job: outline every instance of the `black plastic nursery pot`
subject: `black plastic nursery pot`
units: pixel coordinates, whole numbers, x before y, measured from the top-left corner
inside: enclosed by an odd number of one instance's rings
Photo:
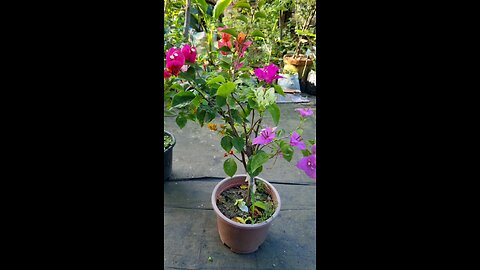
[[[176,143],[175,137],[169,132],[164,130],[164,134],[167,135],[172,138],[172,144],[166,149],[164,149],[164,180],[168,180],[170,178],[172,170],[173,146],[174,147]]]

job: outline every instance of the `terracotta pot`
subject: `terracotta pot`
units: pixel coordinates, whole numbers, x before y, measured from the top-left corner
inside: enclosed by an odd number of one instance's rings
[[[305,79],[308,75],[308,74],[311,69],[313,64],[313,60],[303,55],[299,55],[295,58],[292,54],[288,54],[283,56],[284,68],[285,70],[289,70],[295,72],[297,72],[300,80]],[[305,71],[304,73],[304,69],[306,69]]]
[[[221,213],[217,206],[217,198],[222,192],[232,187],[239,186],[245,183],[246,175],[234,175],[236,176],[226,178],[218,183],[215,187],[212,193],[211,202],[214,210],[217,216],[217,226],[221,241],[235,253],[251,253],[256,251],[266,238],[270,227],[273,221],[278,215],[280,211],[281,205],[280,197],[277,191],[272,185],[262,178],[257,177],[255,178],[262,181],[267,185],[266,189],[274,201],[278,205],[273,215],[267,221],[257,224],[244,224],[235,222],[229,219]]]

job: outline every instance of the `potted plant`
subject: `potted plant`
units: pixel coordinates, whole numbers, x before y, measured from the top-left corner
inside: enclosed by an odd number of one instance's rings
[[[273,82],[280,77],[277,73],[280,68],[267,62],[264,67],[254,69],[248,66],[249,50],[253,39],[262,35],[260,31],[251,26],[255,19],[256,10],[245,2],[240,6],[236,6],[251,15],[245,28],[235,28],[222,25],[217,21],[218,41],[215,62],[205,65],[205,59],[212,60],[212,51],[205,55],[198,55],[194,45],[186,44],[179,48],[172,47],[166,53],[166,69],[164,70],[166,107],[167,113],[176,115],[176,123],[182,129],[189,120],[218,133],[220,144],[224,151],[223,169],[228,177],[218,183],[212,193],[211,202],[217,217],[217,225],[221,241],[236,253],[250,253],[256,251],[266,238],[270,226],[279,213],[281,206],[280,195],[273,185],[259,176],[265,163],[271,159],[281,157],[290,162],[297,148],[304,157],[295,165],[314,180],[316,176],[316,141],[302,139],[303,124],[307,118],[313,115],[313,110],[298,108],[299,124],[296,129],[289,131],[278,128],[281,112],[276,102],[276,93],[284,95],[282,88]],[[223,12],[217,4],[215,8],[214,19]],[[238,164],[243,167],[245,174],[236,175]],[[274,126],[266,124],[266,117],[271,117]]]
[[[164,180],[168,180],[170,178],[172,170],[173,146],[174,147],[176,143],[175,137],[169,132],[164,130]]]
[[[297,44],[293,53],[288,53],[283,56],[284,68],[286,70],[297,72],[299,77],[301,90],[305,92],[307,77],[314,63],[314,57],[305,53],[308,47],[314,45],[316,36],[314,32],[315,27],[312,24],[315,18],[316,12],[316,2],[311,0],[302,0],[295,3],[295,14],[294,18],[295,24],[295,31],[297,39]]]

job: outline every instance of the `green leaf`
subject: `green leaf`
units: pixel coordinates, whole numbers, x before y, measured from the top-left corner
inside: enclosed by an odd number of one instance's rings
[[[257,201],[252,205],[259,208],[260,208],[264,210],[267,208],[267,205],[261,201]]]
[[[259,175],[262,171],[263,170],[263,166],[258,167],[255,171],[254,171],[250,173],[251,178],[252,177],[255,177]],[[248,165],[247,168],[248,170]]]
[[[303,156],[305,157],[306,156],[310,156],[311,154],[311,152],[310,151],[306,149],[307,150],[303,150],[301,151]]]
[[[227,82],[225,83],[219,87],[216,93],[216,95],[221,96],[226,98],[227,96],[235,90],[235,84],[231,82]]]
[[[233,145],[232,142],[232,138],[229,136],[224,136],[221,140],[221,142],[220,142],[223,149],[227,152],[229,152],[231,149]]]
[[[170,87],[170,89],[174,89],[182,91],[183,89],[183,88],[180,84],[176,83],[174,85],[173,83]]]
[[[245,15],[241,14],[236,18],[240,20],[241,20],[246,23],[248,23],[248,19]]]
[[[241,124],[243,123],[243,119],[242,118],[237,110],[232,109],[231,112],[232,113],[232,117],[236,123]],[[247,121],[246,121],[244,122],[249,122]],[[246,118],[245,120],[247,120]]]
[[[211,120],[215,119],[216,115],[214,112],[208,111],[206,117],[205,122],[211,122]]]
[[[237,169],[237,165],[233,158],[229,158],[225,160],[223,167],[226,174],[231,177],[236,173]]]
[[[226,98],[221,96],[216,96],[216,105],[221,108],[222,107],[226,105],[227,104],[226,102]]]
[[[280,141],[280,146],[282,153],[282,157],[283,155],[284,159],[290,162],[292,159],[294,152],[294,150],[292,146],[284,141]]]
[[[193,67],[189,67],[187,71],[185,72],[180,72],[180,75],[179,73],[178,78],[180,78],[192,81],[195,80],[195,69]]]
[[[190,104],[190,103],[195,97],[195,95],[191,92],[179,92],[173,97],[172,106],[176,108],[179,108],[184,107]]]
[[[251,33],[251,36],[256,37],[260,37],[265,38],[265,36],[262,32],[257,29],[255,30]]]
[[[251,79],[252,78],[250,74],[246,73],[244,73],[239,76],[239,77],[243,79]]]
[[[180,115],[177,116],[176,121],[177,124],[182,130],[183,126],[184,128],[187,122],[187,118],[180,114]]]
[[[244,110],[241,110],[240,108],[239,113],[242,118],[243,118],[247,119],[251,112],[249,108],[247,107],[249,106],[245,106],[244,109]],[[243,111],[245,110],[245,112]]]
[[[270,157],[267,153],[261,150],[259,150],[256,154],[251,157],[249,161],[250,165],[250,170],[254,172],[254,171],[268,161]]]
[[[223,76],[219,75],[220,76],[216,76],[216,77],[209,80],[207,82],[208,85],[221,82],[225,82],[225,78]]]
[[[233,36],[233,38],[236,38],[238,34],[237,33],[233,28],[226,28],[228,29],[224,29],[219,32],[222,32],[227,33]]]
[[[233,0],[219,0],[214,7],[213,12],[213,17],[217,19],[220,17],[220,16],[225,10],[232,1]]]
[[[170,111],[164,111],[164,117],[167,117],[176,116],[176,114],[174,112]]]
[[[297,29],[295,30],[298,35],[303,35],[312,37],[316,37],[316,35],[308,31],[305,31]]]
[[[285,96],[285,94],[282,88],[277,84],[272,84],[275,90],[275,92],[283,96]]]
[[[255,13],[254,17],[255,19],[260,18],[266,18],[266,14],[264,12],[260,11],[259,11]]]
[[[242,151],[245,144],[244,139],[241,137],[234,137],[232,140],[233,145],[238,152],[241,152]]]
[[[277,104],[275,103],[274,103],[267,107],[268,111],[271,113],[273,121],[275,125],[278,125],[280,117],[280,110]]]
[[[208,5],[205,0],[194,0],[198,5],[200,9],[203,13],[203,14],[207,14],[208,6]]]
[[[303,129],[297,129],[296,132],[300,135],[304,134],[303,133]]]
[[[197,109],[196,117],[198,121],[199,122],[201,127],[203,127],[205,117],[206,113],[206,111],[202,109]]]
[[[242,8],[251,9],[251,6],[249,5],[250,4],[244,1],[242,1],[238,3],[233,7],[238,8]]]

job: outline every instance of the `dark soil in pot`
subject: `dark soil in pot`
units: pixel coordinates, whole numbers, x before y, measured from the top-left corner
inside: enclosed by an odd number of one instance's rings
[[[257,188],[255,196],[255,202],[261,202],[261,208],[258,205],[254,207],[253,216],[250,211],[247,213],[241,210],[238,205],[234,203],[245,198],[247,193],[247,185],[232,187],[222,192],[220,196],[217,199],[217,206],[222,214],[233,221],[246,224],[253,224],[263,222],[272,216],[275,210],[276,206],[270,195],[265,191],[265,187],[262,181],[256,181]],[[246,204],[249,210],[250,210],[251,205]]]

